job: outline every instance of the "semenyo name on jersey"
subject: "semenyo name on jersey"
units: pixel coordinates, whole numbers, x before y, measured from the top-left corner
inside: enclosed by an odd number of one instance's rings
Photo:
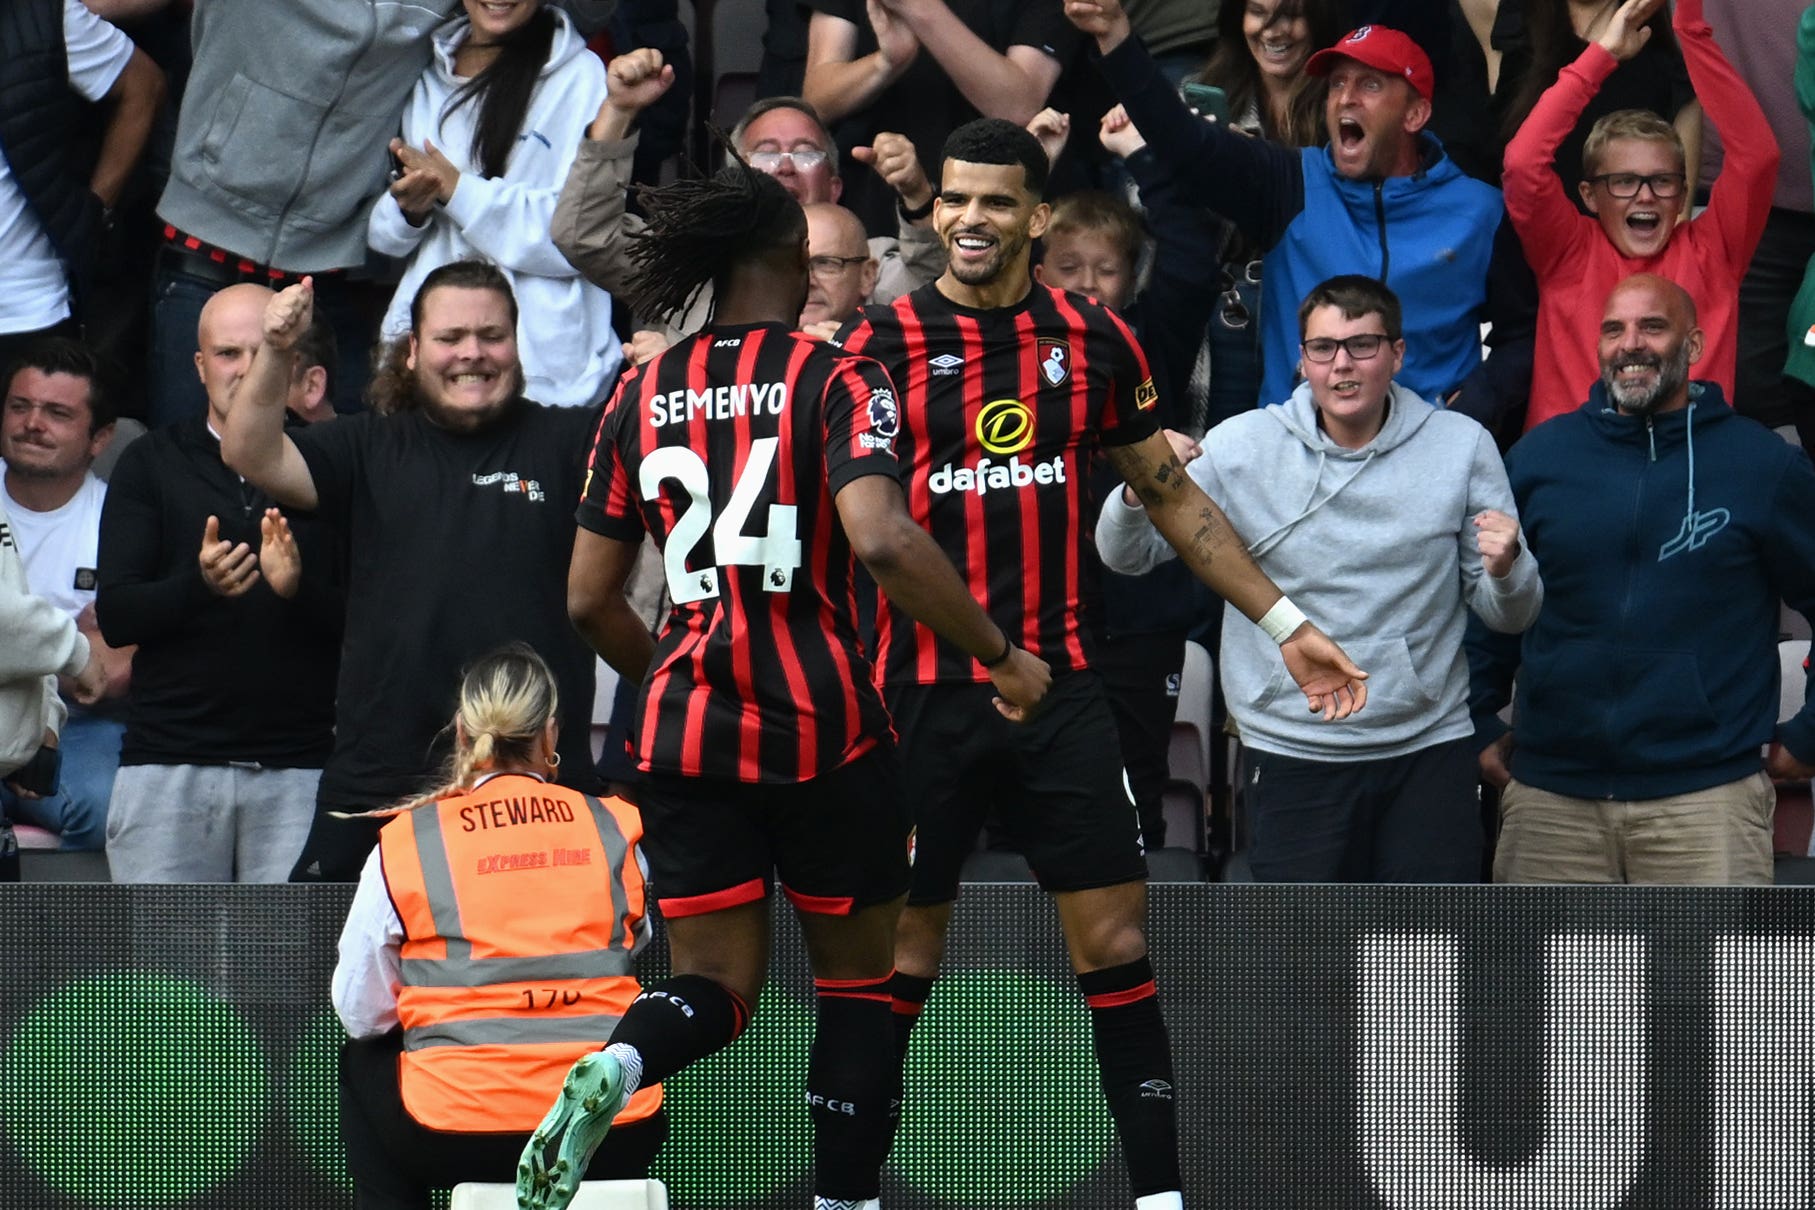
[[[652,396],[649,402],[650,423],[654,426],[685,422],[702,416],[709,420],[721,420],[763,414],[778,416],[787,408],[788,384],[773,382],[748,384],[722,384],[704,391],[682,389]]]

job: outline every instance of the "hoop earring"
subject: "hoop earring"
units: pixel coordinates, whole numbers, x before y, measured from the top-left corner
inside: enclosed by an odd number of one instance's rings
[[[550,768],[558,768],[561,762],[560,752],[551,752],[548,757],[547,763]]]

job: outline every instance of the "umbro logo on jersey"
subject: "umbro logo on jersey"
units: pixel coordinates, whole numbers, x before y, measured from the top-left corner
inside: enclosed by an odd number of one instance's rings
[[[928,359],[928,364],[932,369],[933,374],[940,376],[947,376],[959,373],[964,363],[964,358],[950,353],[945,353]]]

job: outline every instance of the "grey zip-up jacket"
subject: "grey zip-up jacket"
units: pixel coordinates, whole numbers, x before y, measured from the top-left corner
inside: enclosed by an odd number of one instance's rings
[[[389,183],[389,140],[398,133],[405,101],[431,59],[431,31],[461,8],[460,0],[197,0],[191,26],[194,61],[181,108],[171,175],[158,207],[158,215],[187,234],[262,264],[295,272],[319,272],[365,265],[367,213]],[[616,0],[561,0],[584,30],[607,18]]]
[[[1544,597],[1536,560],[1525,545],[1502,581],[1484,573],[1472,517],[1487,508],[1517,516],[1507,476],[1491,436],[1474,419],[1436,408],[1395,382],[1387,420],[1372,442],[1357,451],[1338,446],[1318,426],[1308,384],[1301,384],[1288,401],[1232,418],[1208,432],[1188,472],[1223,509],[1263,571],[1369,675],[1367,707],[1342,725],[1330,725],[1308,711],[1273,642],[1254,623],[1226,605],[1219,665],[1226,701],[1246,744],[1263,751],[1310,760],[1349,761],[1394,757],[1473,734],[1468,708],[1468,669],[1461,642],[1469,608],[1494,630],[1516,634],[1535,620]],[[1114,571],[1139,573],[1176,554],[1137,507],[1129,506],[1117,490],[1103,507],[1095,538],[1104,563]]]

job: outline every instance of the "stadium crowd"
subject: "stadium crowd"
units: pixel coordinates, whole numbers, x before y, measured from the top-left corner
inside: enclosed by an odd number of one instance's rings
[[[1566,819],[1746,781],[1805,779],[1815,743],[1801,714],[1776,729],[1778,604],[1803,611],[1802,464],[1766,444],[1723,463],[1705,425],[1731,414],[1815,440],[1815,290],[1801,290],[1815,235],[1805,110],[1815,102],[1801,5],[1593,0],[1297,0],[822,3],[771,15],[758,97],[730,130],[728,146],[806,207],[811,284],[798,328],[819,339],[939,278],[952,237],[935,215],[944,138],[979,114],[1028,126],[1051,160],[1035,279],[1101,300],[1129,319],[1150,364],[1160,422],[1226,508],[1296,493],[1238,528],[1256,556],[1354,617],[1321,621],[1377,665],[1372,710],[1306,744],[1261,721],[1275,669],[1242,654],[1256,637],[1156,550],[1086,567],[1079,593],[1148,849],[1164,844],[1167,741],[1188,635],[1219,655],[1218,716],[1245,745],[1236,778],[1261,878],[1466,877],[1539,792],[1569,798]],[[442,761],[457,669],[499,641],[531,641],[562,679],[568,779],[633,782],[634,689],[592,661],[566,621],[565,555],[593,421],[623,372],[707,324],[715,303],[710,283],[660,313],[633,313],[626,294],[643,228],[635,187],[693,169],[680,148],[692,65],[671,5],[604,1],[293,6],[189,0],[31,0],[0,21],[14,98],[0,122],[0,374],[6,374],[4,506],[28,591],[69,617],[54,637],[8,642],[40,723],[7,740],[23,766],[0,791],[6,819],[106,853],[118,880],[352,878],[377,833],[361,813],[410,796]],[[1390,435],[1424,405],[1480,422],[1435,442],[1464,458],[1457,526],[1486,506],[1545,603],[1507,617],[1450,594],[1419,608],[1380,569],[1417,531],[1405,508],[1431,481]],[[1303,356],[1305,298],[1344,274],[1378,279],[1394,309],[1387,357],[1345,351],[1334,388],[1392,397],[1342,441],[1313,390],[1294,447],[1313,460],[1300,488],[1278,488],[1285,452],[1222,430],[1288,412],[1324,372]],[[1643,480],[1631,509],[1614,501],[1610,467],[1586,466],[1582,501],[1544,494],[1587,439],[1519,438],[1552,418],[1620,412],[1618,376],[1650,365],[1694,382],[1682,436],[1640,407],[1652,463],[1682,446],[1681,502]],[[261,339],[265,301],[307,275],[314,300],[279,425],[302,459],[276,484],[221,452],[228,414]],[[505,339],[422,358],[427,276],[469,258],[495,268],[513,302]],[[479,382],[568,412],[466,446],[411,410]],[[1682,288],[1681,340],[1644,353],[1594,324],[1617,284],[1641,272]],[[1716,811],[1753,851],[1700,872],[1713,881],[1768,878],[1769,786]],[[1684,527],[1679,559],[1745,539],[1716,569],[1656,563],[1642,589],[1623,550],[1654,517]],[[1629,824],[1605,822],[1597,880],[1650,880]],[[1442,744],[1480,752],[1480,776],[1453,759],[1440,792],[1399,766]],[[1591,512],[1619,520],[1575,583],[1562,546]],[[652,629],[668,606],[661,575],[645,565],[634,599]],[[482,561],[505,557],[509,597],[464,589]],[[1721,494],[1726,479],[1769,494],[1746,521]],[[1099,458],[1092,487],[1123,527],[1113,471]],[[80,651],[96,660],[93,701],[75,683]],[[1745,617],[1710,627],[1746,579]],[[301,99],[285,82],[300,75],[330,83]],[[45,697],[33,679],[58,670],[62,693]],[[1517,877],[1547,878],[1547,849]]]
[[[1779,0],[825,0],[773,4],[756,94],[702,169],[685,155],[694,64],[673,5],[654,0],[13,0],[0,11],[0,850],[27,826],[105,856],[117,882],[358,881],[394,808],[433,792],[454,754],[474,795],[462,669],[512,643],[550,706],[526,725],[511,776],[645,803],[652,895],[670,918],[741,928],[747,881],[718,886],[701,853],[737,865],[735,827],[703,828],[689,781],[818,787],[798,802],[893,811],[921,838],[912,880],[878,856],[859,881],[783,863],[781,879],[820,940],[822,1024],[845,1106],[901,1095],[855,1053],[890,1032],[897,1057],[933,985],[963,863],[981,829],[1022,853],[1058,903],[1138,1197],[1149,1210],[1178,1204],[1167,1047],[1142,933],[1147,853],[1165,844],[1169,741],[1190,639],[1214,651],[1249,867],[1257,880],[1770,884],[1777,789],[1815,775],[1815,710],[1781,709],[1779,642],[1791,614],[1815,619],[1815,5]],[[595,1095],[629,1094],[737,1036],[755,1000],[763,963],[716,967],[679,927],[689,1034],[637,999]],[[826,1126],[840,1165],[827,1205],[867,1205],[884,1126]],[[708,454],[706,432],[812,406],[825,418]],[[749,603],[756,592],[817,604],[808,621]]]

